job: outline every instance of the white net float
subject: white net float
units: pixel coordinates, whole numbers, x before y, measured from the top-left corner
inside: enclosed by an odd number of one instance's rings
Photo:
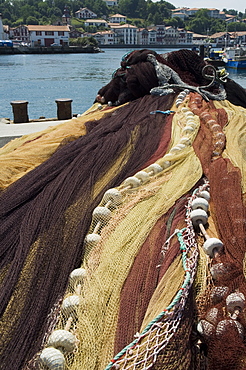
[[[190,119],[194,119],[194,115],[191,111],[187,111],[185,114],[187,120]]]
[[[234,292],[236,293],[231,293],[231,294],[227,296],[226,301],[227,310],[231,313],[233,313],[234,312],[236,308],[238,308],[242,311],[245,305],[245,298],[243,293],[239,292]]]
[[[206,320],[203,319],[199,321],[197,325],[197,330],[199,334],[205,337],[209,337],[214,334],[215,330],[215,326]]]
[[[191,119],[187,120],[186,125],[189,126],[193,127],[195,129],[197,126],[197,122],[196,124],[195,120],[190,118]]]
[[[40,360],[41,364],[45,366],[50,370],[65,370],[65,366],[66,367],[64,355],[63,356],[62,352],[57,349],[52,347],[48,347],[48,348],[43,349],[40,355]]]
[[[216,238],[208,238],[203,245],[203,249],[206,254],[210,257],[213,258],[215,253],[218,252],[218,253],[223,249],[223,245],[222,241]]]
[[[191,210],[190,217],[192,222],[194,226],[198,226],[200,222],[201,223],[204,225],[206,225],[208,219],[208,215],[207,214],[204,210],[200,209],[196,209],[192,211]]]
[[[210,293],[212,303],[215,304],[220,303],[226,296],[228,294],[229,288],[225,286],[214,286],[211,291],[211,295]]]
[[[102,222],[104,224],[108,222],[110,220],[112,212],[106,207],[99,206],[95,208],[92,214],[93,219],[97,222]]]
[[[92,248],[97,245],[100,240],[101,240],[101,236],[99,234],[95,233],[90,233],[92,234],[87,234],[84,240],[84,246],[87,247]]]
[[[47,345],[55,348],[60,348],[65,352],[72,352],[75,350],[76,346],[76,337],[70,332],[66,330],[59,330],[61,329],[53,331],[48,340]]]
[[[163,158],[165,161],[169,161],[169,163],[172,158],[173,160],[173,154],[169,153],[165,154]],[[162,167],[162,163],[161,161],[161,165]]]
[[[175,146],[170,149],[170,153],[173,154],[174,154],[181,151],[182,148],[177,145]]]
[[[149,174],[145,171],[140,171],[136,173],[135,176],[137,178],[143,183],[147,182],[149,179]]]
[[[71,272],[69,277],[71,282],[76,283],[74,282],[78,283],[82,283],[86,275],[86,270],[83,268],[79,268],[75,269]]]
[[[191,207],[193,210],[198,209],[202,209],[206,212],[208,211],[209,205],[208,201],[205,199],[201,197],[198,197],[194,199],[191,204]]]
[[[201,197],[205,199],[209,202],[210,200],[210,193],[208,191],[204,190],[199,192],[199,197]]]
[[[183,101],[183,99],[179,98],[177,98],[176,102],[175,103],[177,108]]]
[[[187,93],[187,91],[183,90],[185,91],[182,91],[177,95],[181,97],[186,97]]]
[[[121,204],[122,200],[122,196],[121,192],[118,189],[112,188],[106,191],[103,196],[102,201],[105,204],[109,202],[109,201],[113,203],[111,204],[114,206],[119,206]]]
[[[194,127],[188,126],[188,125],[184,127],[182,131],[184,135],[185,134],[192,134],[194,131]]]
[[[218,320],[218,308],[214,307],[210,309],[207,313],[205,317],[206,320],[210,323],[214,325],[216,325],[216,324]]]
[[[242,325],[236,320],[230,319],[226,319],[219,322],[216,328],[216,335],[219,336],[223,336],[226,332],[231,331],[232,327],[233,327],[237,330],[239,335],[243,340],[244,336],[244,329]]]
[[[183,137],[180,139],[180,143],[186,145],[184,146],[188,146],[192,144],[191,143],[190,139],[186,137]]]
[[[171,161],[162,161],[161,164],[162,168],[165,169],[166,169],[171,166]]]
[[[125,185],[123,186],[130,186],[131,188],[135,188],[141,185],[141,182],[137,177],[133,176],[131,177],[127,177],[129,178],[125,179],[123,184]]]
[[[222,263],[218,263],[211,266],[210,271],[212,277],[215,281],[225,277],[225,276],[228,272],[228,270],[224,264]]]
[[[163,169],[159,164],[155,163],[152,164],[145,169],[145,171],[149,173],[149,172],[153,172],[154,174],[161,173],[159,172],[163,171]]]
[[[181,149],[183,149],[187,146],[186,145],[182,143],[179,143],[175,146]]]
[[[61,308],[63,313],[67,315],[68,316],[72,316],[72,317],[76,314],[76,310],[79,304],[80,300],[79,296],[77,295],[71,295],[69,296],[63,300]]]

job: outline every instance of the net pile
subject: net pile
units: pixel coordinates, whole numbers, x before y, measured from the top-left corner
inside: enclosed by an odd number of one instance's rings
[[[68,134],[69,126],[62,126],[50,140],[45,132],[32,139],[28,137],[3,148],[0,159],[17,160],[19,149],[27,159],[24,148],[32,149],[36,141],[45,139],[45,147],[36,148],[36,158],[29,166],[17,167],[18,181],[10,174],[1,196],[1,263],[0,267],[1,289],[1,369],[57,369],[61,370],[160,369],[246,369],[244,331],[245,327],[245,147],[244,143],[246,91],[229,79],[224,85],[228,100],[212,101],[192,88],[208,84],[202,71],[205,64],[196,53],[182,50],[165,55],[159,55],[146,49],[126,55],[111,82],[99,91],[96,100],[101,103],[110,103],[107,109],[89,113],[77,119],[78,131]],[[166,66],[161,78],[171,85],[177,82],[177,74],[182,80],[180,86],[160,95],[149,95],[151,89],[161,86],[158,78],[159,64]],[[202,198],[209,204],[204,228],[194,221],[194,202]],[[219,240],[223,247],[209,256],[204,252],[205,241],[212,238]],[[218,96],[220,87],[218,82],[208,88],[210,96]],[[42,149],[48,146],[49,140],[52,144],[42,160]],[[154,65],[147,57],[152,54],[158,63]]]

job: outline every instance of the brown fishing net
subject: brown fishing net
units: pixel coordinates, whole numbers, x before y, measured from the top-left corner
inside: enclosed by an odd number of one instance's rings
[[[245,132],[246,100],[245,90],[229,79],[224,85],[228,100],[213,101],[191,88],[210,84],[203,72],[204,62],[196,53],[186,50],[160,55],[148,50],[140,50],[126,55],[111,82],[99,91],[93,111],[75,121],[77,129],[71,132],[69,125],[64,126],[10,143],[2,150],[0,159],[4,164],[2,178],[0,240],[1,318],[0,369],[108,370],[113,369],[181,369],[200,370],[245,369],[245,269]],[[150,90],[159,85],[158,71],[147,57],[151,52],[157,62],[170,68],[162,70],[171,74],[168,84],[177,83],[177,75],[182,79],[180,86],[160,96],[151,95]],[[211,194],[204,228],[192,222],[193,201]],[[209,257],[204,251],[204,241],[217,237],[223,244],[223,248]],[[208,89],[216,97],[221,88],[217,79]],[[34,159],[29,161],[28,153],[34,153]],[[107,108],[99,104],[111,102]],[[23,158],[23,167],[17,159]]]

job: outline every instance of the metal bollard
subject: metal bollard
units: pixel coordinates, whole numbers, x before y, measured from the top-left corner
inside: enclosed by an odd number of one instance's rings
[[[72,99],[56,99],[55,101],[57,104],[57,116],[58,120],[66,120],[72,118],[72,109],[71,107]]]
[[[13,101],[10,103],[12,106],[13,114],[14,118],[13,122],[16,123],[24,123],[29,122],[29,120],[27,108],[28,101]]]

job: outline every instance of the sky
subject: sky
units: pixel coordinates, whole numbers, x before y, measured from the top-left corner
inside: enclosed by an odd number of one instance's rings
[[[245,0],[237,0],[235,3],[230,0],[179,0],[166,0],[177,8],[181,7],[196,8],[215,8],[220,10],[227,9],[227,10],[232,9],[236,10],[240,12],[244,13],[246,8],[246,4]]]

